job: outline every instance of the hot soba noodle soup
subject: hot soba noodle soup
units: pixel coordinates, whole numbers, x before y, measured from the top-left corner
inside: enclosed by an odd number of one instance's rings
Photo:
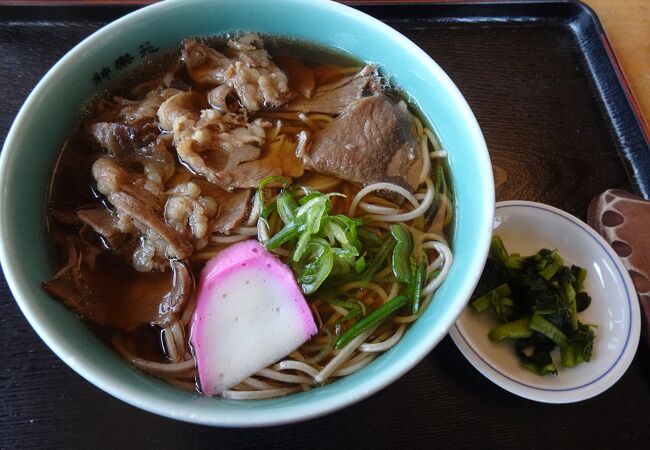
[[[50,235],[63,261],[60,269],[43,287],[95,328],[123,357],[138,368],[179,387],[235,399],[265,399],[310,389],[358,371],[398,343],[410,324],[424,312],[453,262],[447,238],[454,208],[446,176],[446,154],[433,133],[371,64],[359,64],[324,50],[280,38],[262,39],[253,33],[228,38],[184,41],[180,49],[145,76],[140,72],[91,103],[84,121],[65,144],[53,178],[48,213]]]

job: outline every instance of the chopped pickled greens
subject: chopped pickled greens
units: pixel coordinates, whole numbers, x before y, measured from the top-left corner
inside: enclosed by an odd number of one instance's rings
[[[591,303],[591,298],[584,288],[587,270],[577,266],[566,266],[556,250],[542,249],[530,256],[508,253],[500,237],[495,235],[491,241],[490,253],[483,274],[470,304],[475,311],[480,313],[489,310],[501,324],[491,330],[488,337],[493,341],[510,339],[515,341],[515,353],[524,367],[540,375],[557,374],[557,367],[550,354],[556,347],[560,348],[562,367],[570,367],[591,360],[594,338],[594,325],[583,324],[578,318],[578,313],[586,309]]]

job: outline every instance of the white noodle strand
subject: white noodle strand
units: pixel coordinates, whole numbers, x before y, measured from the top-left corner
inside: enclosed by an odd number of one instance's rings
[[[423,163],[418,182],[418,186],[419,185],[423,184],[429,176],[430,169],[431,165],[431,158],[429,157],[427,141],[427,137],[424,133],[421,138],[421,147]]]
[[[426,241],[431,240],[441,242],[446,245],[449,246],[445,237],[439,234],[431,232],[427,232],[422,235],[421,238],[422,241]]]
[[[435,151],[430,153],[430,157],[433,158],[447,158],[448,156],[448,152],[445,150],[438,150],[440,151]]]
[[[260,204],[258,195],[254,195],[253,203],[249,217],[246,223],[245,224],[246,227],[254,227],[257,223],[259,217],[260,209]]]
[[[180,361],[180,355],[176,345],[174,337],[169,326],[163,330],[163,336],[165,343],[166,349],[169,356],[172,361],[176,362]]]
[[[219,243],[230,244],[239,242],[250,238],[250,236],[244,235],[236,235],[224,236],[218,235],[214,235],[209,238],[210,242]]]
[[[370,353],[375,352],[382,352],[386,351],[394,346],[401,338],[406,327],[402,324],[398,328],[396,332],[389,338],[381,342],[373,343],[365,343],[360,346],[359,349],[362,352],[366,352]]]
[[[335,356],[314,378],[317,383],[322,383],[331,376],[331,374],[337,370],[339,366],[343,364],[348,358],[374,331],[374,327],[361,334],[355,338],[344,347],[342,351]]]
[[[429,244],[433,247],[442,255],[444,262],[439,274],[428,284],[422,289],[422,295],[427,295],[433,293],[440,285],[447,275],[453,262],[453,256],[448,246],[440,242],[428,243],[423,244],[423,248],[429,248]]]
[[[418,207],[418,202],[410,192],[402,187],[391,183],[381,182],[369,185],[359,191],[353,199],[350,205],[348,216],[354,217],[356,209],[361,199],[371,192],[379,190],[385,190],[397,193],[401,195],[415,207]]]
[[[399,289],[399,285],[397,282],[393,282],[391,286],[391,289],[389,293],[388,298],[392,299],[393,298],[398,295]]]
[[[257,222],[258,236],[259,241],[261,242],[265,242],[269,240],[270,238],[269,233],[269,229],[268,224],[265,220],[260,218]]]
[[[240,235],[253,236],[257,236],[258,231],[257,227],[251,226],[253,227],[240,227],[234,230],[234,234]]]
[[[282,388],[262,390],[252,391],[242,391],[226,390],[221,395],[225,398],[235,400],[249,400],[264,399],[283,396],[297,391],[298,387],[294,387],[290,388]]]
[[[340,377],[344,376],[349,375],[359,370],[367,365],[375,359],[377,355],[371,353],[366,355],[366,356],[356,363],[338,370],[331,375],[334,377]]]
[[[273,380],[296,384],[314,384],[313,378],[308,378],[304,376],[285,374],[269,368],[265,368],[260,371],[255,375],[262,376]]]
[[[291,360],[286,360],[278,363],[273,367],[277,370],[294,370],[303,372],[309,375],[314,378],[318,375],[318,370],[308,364],[299,361]]]
[[[363,202],[360,202],[358,206],[361,209],[372,214],[400,214],[404,212],[402,209],[383,206],[375,205]],[[417,198],[418,193],[415,197]]]
[[[394,215],[376,215],[372,216],[373,219],[385,222],[407,222],[414,219],[424,213],[432,204],[435,195],[435,191],[431,179],[426,179],[427,188],[427,192],[425,197],[422,202],[413,210],[407,213]]]
[[[441,146],[439,141],[434,136],[432,131],[428,128],[424,128],[423,131],[425,135],[426,135],[434,149],[434,151],[439,151],[441,150]]]
[[[175,362],[179,361],[182,355],[186,354],[185,342],[183,329],[179,321],[175,321],[170,328],[173,338],[176,349],[179,355]]]
[[[287,257],[291,256],[291,252],[287,250],[281,248],[277,248],[272,250],[271,251],[271,252],[279,256]]]
[[[133,357],[130,362],[141,369],[167,375],[172,374],[180,374],[178,373],[189,371],[195,368],[195,361],[192,359],[177,363],[159,363]]]
[[[373,291],[379,295],[383,302],[385,302],[390,298],[386,292],[382,287],[375,283],[369,283],[365,288],[362,282],[350,282],[340,287],[340,290],[344,291],[348,291],[354,289],[369,289]]]
[[[256,390],[264,390],[275,389],[276,387],[270,384],[252,377],[249,377],[238,385],[233,388],[234,390],[243,391],[248,390],[247,387],[252,388]]]
[[[317,126],[311,119],[307,117],[307,115],[303,113],[299,113],[298,116],[300,120],[308,126],[312,131],[316,132],[320,131],[320,127]]]

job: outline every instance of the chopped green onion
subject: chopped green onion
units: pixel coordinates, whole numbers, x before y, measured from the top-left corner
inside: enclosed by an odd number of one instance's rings
[[[340,214],[330,215],[332,206],[331,197],[342,194],[324,194],[306,189],[300,191],[294,188],[288,188],[287,180],[281,177],[267,177],[259,183],[258,195],[262,209],[260,219],[266,222],[270,229],[276,230],[281,220],[285,225],[264,243],[266,250],[273,250],[286,244],[285,249],[291,251],[290,259],[293,270],[305,294],[314,293],[330,275],[338,281],[355,281],[366,275],[369,281],[384,263],[385,257],[381,258],[377,266],[367,263],[368,250],[359,238],[358,228],[363,225],[363,221]],[[263,187],[271,183],[280,183],[284,188],[267,207],[264,203]],[[393,240],[389,239],[392,249]],[[304,191],[304,196],[297,198]],[[373,234],[366,232],[366,236]]]
[[[435,185],[435,191],[439,193],[445,193],[447,190],[446,182],[444,172],[444,168],[442,164],[438,164],[435,169],[435,178],[436,176]]]
[[[297,209],[298,205],[288,191],[284,190],[283,192],[279,194],[276,200],[277,206],[277,210],[283,222],[287,224],[294,220],[295,216],[294,210]]]
[[[365,270],[366,266],[366,264],[365,257],[362,256],[355,261],[354,265],[354,269],[356,274],[360,274]]]
[[[421,302],[421,298],[423,286],[426,280],[426,274],[427,266],[424,258],[422,258],[416,269],[415,276],[412,277],[413,281],[411,290],[412,296],[412,313],[415,314],[419,313]]]
[[[268,176],[259,181],[257,191],[257,195],[260,207],[260,216],[263,218],[267,218],[269,214],[277,208],[275,202],[269,207],[265,206],[264,195],[263,190],[268,184],[275,183],[279,184],[281,188],[285,188],[291,184],[289,180],[283,177],[279,176]]]
[[[367,285],[371,280],[374,276],[380,270],[396,242],[392,239],[386,239],[382,245],[379,252],[371,262],[367,264],[366,269],[362,277],[362,285]]]
[[[301,232],[304,227],[304,225],[294,221],[288,224],[263,244],[267,250],[272,250],[279,247],[288,241],[298,236]]]
[[[305,233],[301,234],[293,253],[292,258],[293,262],[298,262],[302,257],[306,251],[307,247],[311,240],[312,235],[308,232],[303,232]]]
[[[399,224],[391,225],[390,232],[396,241],[392,256],[392,267],[394,275],[399,282],[405,283],[409,283],[412,275],[411,264],[411,257],[413,250],[413,240],[411,235],[403,225]]]
[[[347,309],[351,311],[361,310],[360,306],[356,303],[349,301],[345,300],[329,299],[328,300],[324,300],[326,303],[341,307]]]
[[[374,247],[382,245],[382,239],[376,234],[361,226],[357,231],[359,239],[360,239],[365,247]]]
[[[317,239],[310,242],[307,246],[307,250],[305,255],[307,260],[304,265],[304,269],[297,278],[298,283],[300,283],[305,294],[310,294],[316,291],[328,276],[331,271],[333,264],[333,255],[329,245],[321,239]]]
[[[335,347],[337,349],[341,349],[360,334],[378,325],[386,320],[393,313],[408,303],[410,299],[404,295],[398,295],[385,303],[348,329],[337,341]]]

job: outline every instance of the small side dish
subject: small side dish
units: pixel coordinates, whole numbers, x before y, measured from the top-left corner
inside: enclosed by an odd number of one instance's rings
[[[504,248],[522,255],[537,255],[542,248],[555,249],[564,259],[560,266],[579,266],[587,270],[575,276],[577,284],[571,284],[575,292],[586,291],[591,298],[590,306],[578,314],[577,319],[584,324],[598,324],[598,329],[589,329],[597,335],[593,342],[589,363],[575,363],[586,355],[573,353],[575,366],[565,370],[558,366],[562,359],[562,351],[553,343],[555,349],[549,352],[551,358],[557,365],[557,375],[541,376],[525,367],[513,354],[513,345],[509,339],[492,341],[487,337],[497,324],[492,313],[476,313],[470,302],[448,333],[463,355],[481,374],[505,390],[525,398],[546,403],[568,403],[580,401],[596,396],[611,387],[624,374],[634,357],[638,344],[640,332],[640,313],[634,287],[625,267],[615,252],[600,235],[583,222],[566,212],[545,204],[520,200],[498,202],[495,207],[494,234],[501,238]],[[502,310],[508,310],[507,301],[495,300]],[[492,334],[497,338],[504,330],[500,326]],[[576,297],[576,312],[580,309],[581,295]],[[520,259],[516,256],[509,264],[516,266]],[[555,270],[552,262],[547,270],[546,275]],[[571,355],[565,351],[564,360],[567,364]],[[567,323],[572,315],[566,307]],[[525,355],[534,356],[530,348]],[[509,320],[519,316],[511,316],[505,311]],[[581,283],[583,289],[575,289]],[[524,337],[529,331],[523,330]],[[501,299],[504,295],[494,295]]]

